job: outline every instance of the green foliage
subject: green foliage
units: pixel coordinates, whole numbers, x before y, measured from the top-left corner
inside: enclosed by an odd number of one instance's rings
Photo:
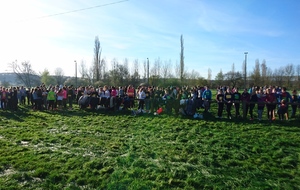
[[[86,79],[78,78],[77,81],[77,85],[80,86],[86,86],[90,85],[89,81]],[[68,78],[64,83],[64,85],[68,86],[73,85],[75,86],[76,84],[76,79],[72,77],[70,78]]]
[[[41,83],[44,83],[46,86],[51,85],[55,85],[56,83],[56,81],[54,77],[50,76],[50,74],[48,70],[46,68],[41,74]]]
[[[5,81],[2,81],[0,82],[1,86],[7,88],[11,86],[9,82],[4,80]]]
[[[299,141],[300,129],[297,120],[270,123],[266,121],[261,122],[255,121],[216,119],[210,116],[216,113],[216,108],[212,107],[212,112],[204,116],[209,119],[200,120],[163,114],[158,116],[147,114],[133,117],[129,112],[120,112],[114,113],[98,111],[94,112],[80,110],[76,106],[74,110],[58,112],[45,111],[41,112],[32,111],[25,107],[21,107],[18,112],[1,111],[0,142],[0,189],[164,189],[300,189],[300,174],[299,170],[300,156]]]

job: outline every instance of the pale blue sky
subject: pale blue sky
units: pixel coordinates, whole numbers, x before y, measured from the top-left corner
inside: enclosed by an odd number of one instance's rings
[[[35,71],[42,72],[46,67],[53,75],[55,68],[59,67],[63,69],[66,75],[74,76],[75,72],[74,59],[79,63],[84,60],[88,66],[92,63],[95,36],[98,36],[102,47],[102,57],[107,59],[107,66],[110,70],[110,61],[115,58],[121,63],[126,57],[131,65],[136,58],[140,63],[140,71],[143,72],[143,63],[148,57],[151,65],[158,56],[163,63],[171,59],[173,69],[179,60],[180,50],[180,35],[183,34],[184,42],[185,67],[188,71],[195,70],[203,77],[207,78],[207,70],[211,68],[213,77],[222,69],[224,73],[230,71],[234,62],[236,70],[242,71],[242,65],[245,57],[243,52],[248,51],[247,70],[252,72],[256,58],[261,61],[265,59],[268,67],[274,69],[287,64],[300,64],[300,1],[296,0],[170,0],[130,0],[122,2],[118,0],[11,0],[3,2],[0,11],[0,21],[1,25],[0,46],[1,53],[0,60],[1,65],[0,72],[8,70],[7,64],[15,60],[19,62],[26,60],[30,61]],[[67,12],[100,5],[100,7],[51,17],[37,18],[44,16]],[[112,3],[116,4],[106,5]]]

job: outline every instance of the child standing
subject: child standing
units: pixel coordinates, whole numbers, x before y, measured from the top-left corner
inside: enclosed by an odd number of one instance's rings
[[[281,120],[285,119],[284,118],[284,114],[286,116],[286,120],[288,120],[287,109],[286,100],[284,99],[282,100],[281,101],[280,106],[277,113],[278,113],[280,121]]]

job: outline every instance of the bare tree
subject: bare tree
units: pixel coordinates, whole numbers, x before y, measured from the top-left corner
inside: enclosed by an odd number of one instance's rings
[[[273,75],[273,71],[269,66],[266,71],[266,83],[264,83],[270,85],[272,83],[273,79],[272,80]]]
[[[154,76],[157,80],[160,76],[160,71],[159,71],[160,69],[161,61],[159,57],[156,59],[155,59],[154,63],[150,71],[151,74],[150,74],[152,78]]]
[[[136,73],[134,72],[139,73],[139,60],[137,59],[135,59],[133,65],[133,72],[131,73]]]
[[[159,56],[157,59],[155,59],[154,63],[150,71],[151,75],[151,76],[155,76],[159,77],[159,67],[161,66],[159,66],[161,63]]]
[[[57,84],[63,84],[65,80],[64,72],[62,68],[56,68],[54,72],[54,76],[53,76],[55,79]]]
[[[286,80],[285,79],[287,87],[291,87],[291,81],[293,80],[295,72],[295,69],[293,64],[288,64],[284,69],[285,76]]]
[[[82,59],[81,61],[79,69],[79,72],[81,76],[81,78],[85,78],[87,72],[87,68],[85,63]]]
[[[88,72],[86,74],[86,78],[89,82],[89,84],[93,84],[97,81],[93,80],[95,79],[94,74],[95,74],[93,66],[91,66],[88,70]]]
[[[159,56],[155,61],[155,64],[157,64],[157,74],[160,78],[161,73],[160,75],[161,71],[161,65],[162,63]]]
[[[254,84],[254,85],[258,85],[261,84],[261,79],[260,68],[260,64],[258,59],[256,59],[255,62],[255,66],[252,73],[251,73],[250,77],[252,80]]]
[[[185,70],[184,69],[184,42],[183,35],[181,35],[180,39],[181,45],[180,60],[180,81],[183,82],[184,74]]]
[[[179,65],[178,61],[176,61],[175,68],[175,74],[176,78],[179,78],[180,80],[180,63]]]
[[[111,81],[113,85],[116,85],[117,81],[118,74],[117,69],[117,68],[119,64],[116,58],[115,58],[111,61],[112,65],[112,69],[110,73],[110,75],[112,79]]]
[[[131,80],[131,84],[135,85],[139,85],[138,84],[140,81],[139,67],[139,63],[138,59],[135,59],[134,62],[133,75],[132,73]]]
[[[93,84],[93,80],[94,70],[93,66],[89,68],[88,69],[84,61],[82,59],[79,69],[79,73],[81,74],[81,78],[83,79],[87,79],[89,83],[89,84]]]
[[[193,69],[190,73],[186,73],[185,75],[189,80],[189,84],[192,85],[196,85],[198,80],[200,77],[200,73],[196,71]]]
[[[25,61],[21,63],[21,65],[18,64],[16,59],[16,61],[13,62],[8,65],[12,68],[13,73],[16,74],[18,80],[26,86],[30,88],[32,85],[37,83],[37,75],[35,71],[33,70],[31,65],[29,61]]]
[[[263,60],[261,64],[261,81],[263,85],[266,85],[269,81],[268,82],[267,69],[266,60]]]
[[[125,58],[123,62],[123,66],[128,69],[128,66],[129,62],[128,58]]]
[[[272,74],[272,82],[276,84],[277,85],[281,86],[283,85],[284,77],[284,69],[285,68],[281,67],[277,69],[274,69],[274,70]]]
[[[162,74],[163,82],[165,85],[167,78],[171,76],[171,71],[170,73],[171,66],[172,64],[170,59],[169,61],[165,61],[163,66],[162,67]]]
[[[113,59],[112,62],[113,67],[111,71],[110,69],[111,84],[116,86],[123,85],[127,85],[129,81],[128,79],[129,73],[128,68],[123,64],[119,64],[117,60],[115,59]]]
[[[233,62],[232,66],[232,70],[228,72],[224,75],[226,81],[227,80],[229,84],[229,85],[236,86],[240,86],[242,83],[243,76],[242,73],[238,72],[235,71],[235,66]]]

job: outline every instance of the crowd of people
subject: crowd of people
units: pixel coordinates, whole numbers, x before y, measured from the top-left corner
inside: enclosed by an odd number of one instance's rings
[[[1,110],[12,110],[16,111],[18,108],[18,104],[29,105],[35,110],[55,110],[72,109],[74,103],[79,103],[81,108],[89,107],[92,109],[98,109],[103,108],[117,110],[124,110],[137,108],[137,113],[154,113],[162,109],[167,113],[171,114],[174,110],[175,114],[193,115],[203,109],[204,112],[211,112],[211,103],[217,103],[217,118],[222,118],[225,110],[227,119],[238,118],[246,118],[250,115],[250,120],[254,119],[254,110],[257,110],[257,119],[262,120],[264,111],[266,106],[267,120],[273,121],[277,114],[280,120],[292,118],[296,116],[296,112],[300,102],[300,97],[294,89],[290,95],[285,87],[268,86],[260,87],[252,87],[239,92],[239,88],[221,86],[217,88],[217,93],[214,97],[208,86],[181,87],[173,87],[163,88],[151,86],[140,86],[136,88],[131,85],[122,87],[106,86],[100,86],[96,88],[92,86],[82,87],[75,88],[73,85],[69,86],[58,85],[54,86],[51,85],[47,87],[43,84],[29,90],[23,87],[12,87],[8,88],[0,87]],[[291,107],[291,112],[289,115],[289,107]],[[234,116],[231,111],[234,111]],[[134,104],[138,102],[138,105]]]
[[[68,87],[60,85],[61,86],[49,86],[48,88],[43,84],[41,85],[30,89],[28,88],[24,88],[23,86],[19,87],[9,87],[11,88],[0,87],[0,101],[1,99],[0,107],[2,110],[6,110],[17,111],[18,109],[18,105],[29,105],[35,110],[42,110],[47,109],[51,110],[58,109],[67,108],[67,102],[68,100],[70,110],[72,107],[75,96],[75,90],[72,85]]]
[[[269,121],[275,120],[275,116],[278,115],[280,120],[286,119],[287,121],[289,118],[289,114],[293,118],[295,118],[297,109],[299,106],[300,100],[300,96],[297,95],[297,91],[293,90],[291,95],[285,87],[267,86],[263,87],[253,87],[249,89],[244,89],[242,93],[240,93],[238,88],[219,88],[216,98],[218,105],[218,115],[217,117],[221,118],[224,106],[226,107],[227,118],[232,119],[231,108],[233,105],[235,109],[235,117],[241,117],[246,118],[249,112],[250,117],[250,121],[254,119],[253,114],[255,108],[257,105],[257,119],[261,121],[263,114],[265,106],[266,108],[266,114]],[[243,112],[242,117],[240,114],[240,110],[241,104]],[[289,112],[289,105],[291,105],[291,115]]]

